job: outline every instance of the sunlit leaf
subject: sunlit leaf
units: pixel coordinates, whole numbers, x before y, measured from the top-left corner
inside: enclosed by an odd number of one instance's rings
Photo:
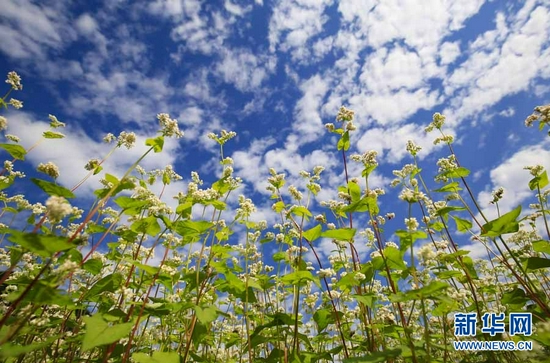
[[[356,229],[352,228],[343,228],[339,229],[335,229],[331,230],[330,229],[323,232],[321,234],[322,237],[331,238],[344,241],[350,241],[354,238],[356,231]]]
[[[535,177],[529,181],[529,186],[530,190],[534,190],[538,188],[542,189],[547,186],[549,182],[548,179],[547,171],[546,170],[540,175]]]
[[[12,242],[21,246],[43,257],[49,257],[58,252],[68,250],[76,246],[70,242],[68,238],[54,235],[46,235],[34,233],[25,233],[16,231],[12,231],[8,239]]]
[[[25,160],[26,151],[22,146],[13,144],[0,144],[0,148],[1,148],[7,151],[14,159],[21,160]]]
[[[104,321],[100,313],[89,317],[85,316],[83,319],[86,325],[86,329],[82,344],[82,351],[87,351],[96,347],[113,343],[129,335],[135,323],[110,324]]]
[[[303,232],[303,237],[307,239],[309,242],[313,242],[314,241],[320,237],[322,233],[322,226],[320,225],[318,225],[308,230]]]
[[[155,138],[149,138],[147,139],[145,144],[148,146],[152,146],[155,153],[158,153],[162,151],[164,144],[164,137],[161,135]]]
[[[176,352],[167,352],[153,351],[152,356],[144,353],[136,353],[132,354],[132,359],[137,363],[180,363],[182,357]]]
[[[67,198],[74,198],[75,196],[70,190],[62,186],[48,181],[35,178],[31,178],[31,181],[39,187],[46,193],[51,196],[53,195]]]
[[[472,222],[468,220],[459,218],[460,217],[453,216],[452,217],[455,221],[457,226],[457,230],[460,232],[464,232],[467,231],[472,228]]]
[[[496,237],[504,234],[517,232],[519,229],[519,224],[516,220],[520,214],[522,209],[521,205],[515,209],[509,212],[494,220],[489,222],[482,226],[482,231],[481,236],[486,237]]]
[[[337,149],[346,151],[349,149],[350,145],[349,135],[349,131],[346,131],[339,140],[337,144]]]

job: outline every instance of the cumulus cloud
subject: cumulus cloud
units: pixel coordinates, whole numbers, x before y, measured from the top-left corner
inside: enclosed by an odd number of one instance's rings
[[[248,92],[257,90],[275,69],[276,61],[275,57],[256,55],[249,50],[245,49],[226,49],[223,53],[222,60],[218,64],[216,69],[225,82],[232,83],[239,91]]]
[[[528,171],[523,169],[526,166],[540,165],[544,166],[546,170],[550,170],[550,144],[546,143],[527,147],[516,152],[490,171],[490,177],[491,183],[486,190],[478,194],[478,199],[482,208],[490,220],[497,216],[496,209],[488,203],[492,200],[491,191],[500,187],[504,188],[504,198],[499,202],[499,206],[502,213],[508,212],[531,197],[532,203],[536,203],[535,193],[528,188],[528,183],[533,177]]]
[[[310,54],[306,45],[310,39],[322,32],[323,26],[329,18],[324,14],[325,8],[331,4],[333,0],[326,0],[316,1],[308,0],[304,1],[286,0],[281,0],[276,5],[273,11],[269,26],[269,37],[270,49],[273,53],[278,49],[285,52],[289,52],[292,58],[298,60],[303,60]]]
[[[505,97],[527,89],[537,77],[545,75],[544,70],[550,62],[550,58],[542,58],[550,54],[542,51],[550,34],[550,12],[546,7],[538,6],[530,12],[521,11],[509,20],[501,13],[497,14],[495,21],[495,29],[486,32],[477,38],[469,47],[469,56],[451,75],[445,82],[445,93],[449,95],[453,94],[457,96],[451,102],[451,107],[444,113],[453,115],[454,122],[458,122],[495,104]],[[522,10],[533,6],[533,2],[527,2]]]
[[[50,50],[60,50],[75,39],[76,35],[73,29],[69,26],[70,22],[67,15],[67,10],[62,2],[55,4],[36,4],[30,0],[7,0],[2,2],[0,30],[2,37],[0,44],[0,49],[8,56],[15,59],[27,59],[37,58],[41,60],[46,58]]]

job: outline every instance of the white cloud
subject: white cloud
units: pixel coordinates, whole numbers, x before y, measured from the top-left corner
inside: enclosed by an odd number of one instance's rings
[[[426,80],[432,76],[429,69],[424,69],[421,62],[421,59],[415,51],[407,51],[403,48],[398,46],[390,51],[386,48],[381,48],[367,58],[362,68],[362,72],[359,78],[365,88],[375,93],[380,93],[386,91],[396,91],[402,89],[416,89],[425,84]]]
[[[442,44],[440,50],[440,54],[441,64],[446,65],[453,63],[460,54],[460,46],[458,41],[454,42],[446,42]]]
[[[64,5],[60,2],[57,7],[42,4],[38,5],[29,0],[4,0],[2,3],[2,10],[0,13],[0,18],[4,24],[0,24],[0,31],[2,35],[2,40],[0,43],[0,50],[10,57],[18,59],[30,59],[37,58],[41,60],[46,59],[49,49],[54,49],[59,50],[76,38],[76,34],[68,25],[70,22],[66,15],[66,11],[63,7]]]
[[[409,47],[420,48],[428,46],[436,46],[450,32],[461,28],[465,20],[477,13],[479,9],[485,0],[466,0],[458,2],[450,0],[427,0],[420,3],[413,1],[390,0],[380,1],[365,1],[343,0],[339,5],[339,10],[342,14],[342,18],[348,23],[353,24],[357,33],[366,38],[371,46],[377,48],[396,39],[402,39]]]
[[[471,45],[469,51],[471,55],[445,82],[447,95],[455,94],[450,108],[444,111],[448,115],[452,115],[452,122],[456,122],[483,110],[495,104],[504,97],[527,89],[531,86],[534,79],[539,76],[545,76],[544,70],[550,62],[550,54],[543,52],[543,48],[550,34],[550,12],[546,7],[538,6],[527,17],[522,11],[507,24],[504,15],[498,14],[496,18],[496,29],[487,32],[477,38]],[[525,7],[532,6],[528,2]]]
[[[499,112],[499,116],[506,117],[511,117],[515,115],[515,109],[513,107],[509,107]]]
[[[505,213],[515,208],[531,197],[532,203],[536,202],[534,191],[529,190],[528,183],[533,177],[527,170],[522,170],[526,166],[530,166],[539,164],[545,167],[546,170],[550,170],[550,146],[547,142],[538,145],[527,147],[520,150],[509,157],[499,165],[491,170],[490,174],[491,184],[489,189],[478,194],[478,200],[481,207],[489,220],[497,216],[495,207],[488,203],[492,200],[491,191],[500,187],[504,187],[504,197],[499,203],[500,213]]]
[[[76,27],[82,34],[90,36],[97,32],[99,28],[97,23],[93,17],[89,14],[82,14],[76,21]]]
[[[225,0],[224,4],[224,8],[229,12],[234,15],[238,16],[242,16],[251,11],[252,9],[252,5],[246,6],[247,7],[242,7],[237,4],[234,3],[230,0]]]
[[[306,45],[311,38],[322,32],[324,23],[328,20],[328,16],[324,15],[325,8],[332,3],[332,0],[325,0],[313,1],[303,0],[299,1],[291,0],[282,0],[278,2],[273,11],[269,26],[269,36],[270,49],[273,53],[278,49],[285,52],[289,52],[292,58],[298,60],[304,59],[309,55],[309,51]]]
[[[217,71],[225,82],[231,83],[239,90],[245,92],[253,91],[259,88],[262,84],[275,69],[276,61],[275,57],[256,55],[246,49],[227,49],[223,51],[222,61],[217,66]]]
[[[316,75],[301,83],[300,88],[303,94],[302,98],[297,102],[294,113],[295,123],[294,130],[299,135],[301,144],[316,140],[319,136],[325,132],[320,111],[324,98],[329,89],[329,84],[320,75]]]
[[[372,94],[359,93],[349,98],[349,105],[358,114],[358,120],[362,123],[367,120],[371,119],[375,120],[382,125],[388,125],[402,122],[411,116],[420,109],[424,109],[429,110],[440,102],[438,91],[429,91],[429,88],[422,88],[415,91],[408,91],[404,89],[392,93],[387,92]]]

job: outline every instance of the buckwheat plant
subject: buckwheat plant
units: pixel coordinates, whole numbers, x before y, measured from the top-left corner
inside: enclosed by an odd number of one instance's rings
[[[536,194],[527,207],[501,211],[507,192],[501,188],[494,191],[490,205],[479,205],[468,182],[470,171],[461,164],[453,146],[454,138],[445,131],[445,117],[437,112],[425,131],[438,133],[433,143],[445,145],[446,154],[439,157],[436,176],[426,177],[418,157],[424,151],[410,139],[404,146],[411,158],[392,174],[395,178],[388,187],[395,188],[402,211],[384,211],[381,202],[392,189],[374,188],[371,180],[379,164],[376,152],[354,153],[351,144],[356,129],[354,112],[343,106],[326,129],[336,136],[336,157],[342,160],[343,179],[332,200],[319,200],[324,183],[324,165],[301,171],[297,177],[266,167],[274,225],[258,219],[257,206],[267,202],[248,198],[225,148],[236,133],[224,130],[207,134],[219,147],[219,168],[213,181],[190,169],[180,176],[172,165],[146,171],[143,161],[149,154],[162,152],[166,137],[183,138],[178,122],[165,113],[157,114],[158,133],[145,140],[148,148],[121,176],[104,173],[102,165],[113,155],[134,147],[138,139],[132,131],[106,135],[103,141],[113,146],[105,155],[96,155],[85,164],[86,176],[70,188],[58,184],[59,168],[47,159],[37,165],[30,181],[43,192],[41,199],[15,193],[28,177],[15,169],[36,146],[24,149],[15,135],[5,134],[6,142],[0,145],[8,157],[0,174],[0,262],[3,271],[0,278],[0,361],[7,362],[382,362],[541,362],[550,354],[549,277],[548,176],[540,165],[525,166],[532,177],[528,186]],[[534,343],[531,351],[455,351],[453,343],[467,338],[455,336],[455,314],[474,313],[477,325],[470,340]],[[531,312],[534,327],[531,335],[486,332],[482,329],[485,313],[504,314],[503,324],[509,325],[509,313]],[[22,88],[20,76],[10,71],[6,81],[10,88],[1,100],[1,106],[17,109],[23,104],[9,96]],[[95,201],[83,210],[79,187],[97,177],[102,186],[94,192]],[[57,129],[65,124],[49,114],[50,123],[40,142],[65,137]],[[462,246],[468,239],[484,248],[486,256],[474,259]],[[527,126],[538,120],[547,125],[547,108],[540,106],[526,121]],[[186,187],[174,195],[166,195],[167,186],[184,179]],[[499,218],[487,220],[484,210],[495,207]],[[0,132],[9,129],[9,120],[0,115]],[[350,162],[359,167],[360,175],[352,175]]]

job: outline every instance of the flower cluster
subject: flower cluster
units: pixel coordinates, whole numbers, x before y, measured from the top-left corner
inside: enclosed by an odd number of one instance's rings
[[[14,71],[12,71],[8,73],[7,78],[5,82],[11,85],[12,89],[17,90],[22,90],[23,88],[22,84],[21,83],[21,77]]]
[[[162,134],[169,137],[175,136],[178,138],[184,137],[184,132],[180,131],[177,120],[171,119],[169,115],[165,113],[161,113],[156,116],[162,128],[161,131]]]
[[[55,179],[57,179],[58,178],[60,174],[59,169],[53,162],[49,162],[47,163],[40,163],[37,168],[38,171],[43,173]]]

